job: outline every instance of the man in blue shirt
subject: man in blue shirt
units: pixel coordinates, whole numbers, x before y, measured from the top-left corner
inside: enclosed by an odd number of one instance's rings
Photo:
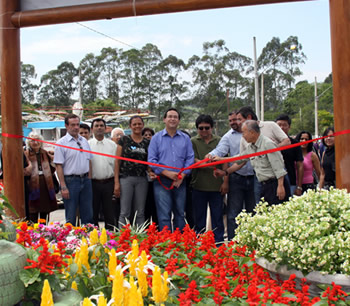
[[[58,146],[56,146],[54,156],[54,162],[56,165],[57,174],[60,182],[61,192],[65,207],[66,222],[75,225],[76,221],[76,215],[77,207],[79,207],[80,216],[82,224],[93,223],[92,196],[91,173],[90,161],[92,157],[91,153],[76,150]],[[67,134],[56,142],[59,144],[69,147],[91,151],[90,147],[86,139],[79,135],[80,123],[79,116],[72,114],[70,114],[65,117],[65,125],[67,130]]]
[[[183,171],[180,178],[178,175],[179,170],[163,167],[150,166],[158,177],[159,176],[160,183],[157,179],[154,183],[154,191],[159,227],[160,230],[167,226],[170,231],[177,228],[182,230],[185,225],[186,186],[184,180],[185,176],[190,174],[190,170]],[[157,133],[152,138],[148,150],[148,162],[178,168],[185,168],[194,163],[194,154],[190,137],[177,129],[180,121],[180,113],[174,108],[170,108],[164,113],[163,121],[165,124],[165,129]],[[174,217],[173,222],[173,228],[171,221],[173,212]]]

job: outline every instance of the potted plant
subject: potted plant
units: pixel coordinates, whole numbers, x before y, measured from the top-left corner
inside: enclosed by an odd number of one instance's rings
[[[289,202],[280,205],[270,206],[262,201],[255,209],[255,214],[243,212],[237,219],[238,226],[235,239],[241,245],[245,245],[256,252],[257,263],[269,271],[272,277],[288,278],[291,273],[302,279],[305,278],[311,284],[310,292],[317,295],[320,291],[317,285],[335,283],[342,286],[346,291],[350,289],[350,196],[346,190],[332,189],[328,191],[324,190],[318,191],[310,190],[302,196],[291,198]]]
[[[3,188],[1,188],[0,193],[0,305],[13,305],[19,302],[24,295],[24,286],[19,277],[19,271],[22,270],[26,263],[26,252],[24,248],[13,242],[16,238],[16,233],[15,228],[10,221],[6,218],[5,209],[8,208],[16,215],[18,215],[3,193]]]

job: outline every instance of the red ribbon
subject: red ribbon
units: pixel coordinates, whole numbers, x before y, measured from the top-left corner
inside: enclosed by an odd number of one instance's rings
[[[197,162],[185,168],[181,168],[158,164],[127,158],[108,154],[95,152],[78,148],[71,147],[59,144],[23,136],[10,134],[6,133],[2,133],[2,136],[12,138],[24,138],[37,141],[55,146],[71,149],[84,152],[122,160],[143,164],[158,167],[166,168],[175,170],[179,170],[178,177],[181,180],[181,173],[186,170],[196,169],[206,167],[210,167],[225,163],[233,162],[244,159],[247,159],[251,157],[259,156],[279,151],[281,151],[300,146],[309,143],[323,139],[329,136],[324,136],[306,141],[293,144],[285,146],[258,152],[249,154],[242,156],[238,156],[219,161],[208,163],[209,159],[204,159]],[[333,136],[337,136],[346,134],[350,134],[350,129],[349,129],[333,133]],[[156,177],[161,185],[168,190],[173,189],[173,182],[171,186],[167,187],[162,184],[159,177]]]

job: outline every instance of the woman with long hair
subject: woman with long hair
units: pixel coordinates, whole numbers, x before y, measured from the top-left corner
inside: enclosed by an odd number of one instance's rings
[[[53,174],[54,176],[55,168],[53,162],[53,154],[50,153],[42,148],[42,142],[39,140],[43,140],[42,136],[35,133],[36,132],[31,132],[26,141],[27,149],[25,154],[32,165],[32,169],[29,181],[29,199],[28,203],[29,215],[29,220],[35,223],[40,219],[46,219],[49,213],[57,209],[56,193],[55,191]]]
[[[319,184],[321,188],[329,189],[331,186],[335,188],[336,184],[335,169],[335,157],[334,136],[334,127],[328,127],[322,135],[328,137],[321,139],[326,149],[322,154],[321,163],[321,171],[320,182]]]
[[[303,159],[304,174],[302,184],[303,193],[304,192],[309,189],[316,189],[316,186],[314,182],[314,178],[313,174],[315,173],[318,179],[320,178],[320,163],[319,159],[317,155],[313,150],[313,143],[311,142],[306,144],[302,144],[301,147],[303,155],[304,161]],[[312,135],[306,131],[301,131],[296,137],[297,142],[304,142],[312,139]]]
[[[148,186],[147,174],[148,166],[144,164],[128,161],[118,159],[116,176],[117,196],[120,195],[120,213],[118,226],[120,227],[131,221],[131,217],[134,211],[136,217],[136,225],[142,225],[145,221],[145,208]],[[117,150],[117,156],[143,161],[147,161],[149,140],[142,136],[142,131],[144,124],[142,117],[136,115],[130,118],[129,122],[129,126],[132,132],[129,136],[125,135],[119,140]]]

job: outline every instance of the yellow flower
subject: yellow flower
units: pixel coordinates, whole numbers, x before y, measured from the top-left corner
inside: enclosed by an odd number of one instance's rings
[[[87,298],[84,298],[82,306],[93,306],[93,305],[89,298],[85,297]]]
[[[90,245],[94,245],[98,243],[99,243],[98,231],[95,228],[90,234],[89,239],[90,237]]]
[[[167,280],[168,280],[168,273],[166,270],[163,274],[163,278],[162,291],[162,301],[165,302],[167,300],[169,291],[169,288]]]
[[[114,275],[112,290],[112,296],[111,296],[114,300],[113,306],[115,306],[120,305],[120,306],[124,305],[124,289],[123,284],[124,280],[123,278],[123,274],[120,268],[117,268]]]
[[[103,246],[107,241],[107,237],[106,230],[107,229],[103,228],[100,238],[100,242]]]
[[[110,277],[113,277],[115,273],[117,264],[117,261],[115,249],[112,249],[109,255],[109,261],[108,265],[109,273]]]
[[[73,281],[71,287],[73,289],[78,291],[78,289],[76,281]]]
[[[89,256],[88,249],[88,245],[86,239],[84,238],[82,238],[82,243],[80,249],[80,251],[77,251],[75,261],[78,266],[78,273],[82,274],[82,266],[83,264],[90,273]]]
[[[53,306],[54,304],[51,289],[49,283],[47,279],[45,279],[44,282],[44,284],[41,296],[41,306]]]
[[[102,292],[101,291],[98,299],[98,303],[97,306],[107,306],[107,300],[104,296]]]
[[[162,301],[162,282],[160,268],[157,266],[155,266],[155,268],[153,272],[152,281],[152,296],[153,300],[157,303],[161,303]]]

